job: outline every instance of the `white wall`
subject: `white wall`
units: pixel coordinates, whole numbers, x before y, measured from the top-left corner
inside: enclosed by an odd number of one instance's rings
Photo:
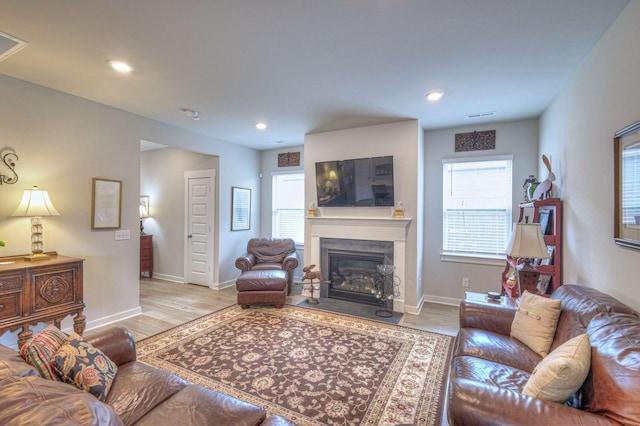
[[[640,294],[637,289],[640,251],[615,246],[613,239],[614,217],[613,173],[613,136],[616,131],[640,119],[640,87],[638,76],[640,65],[640,2],[631,2],[587,58],[568,85],[545,112],[540,121],[540,151],[553,154],[555,173],[564,203],[563,279],[565,283],[576,283],[593,287],[612,295],[640,311]]]
[[[0,148],[7,146],[15,149],[19,157],[16,168],[20,180],[16,185],[0,185],[0,238],[8,244],[0,249],[0,256],[30,253],[29,219],[10,217],[20,201],[23,190],[37,184],[48,191],[61,216],[44,219],[44,241],[46,250],[55,250],[64,255],[84,258],[84,295],[88,325],[92,327],[139,312],[139,239],[135,238],[139,229],[139,144],[142,139],[220,156],[220,263],[233,265],[235,258],[246,246],[246,241],[256,230],[232,233],[229,228],[231,185],[251,187],[254,204],[252,224],[258,224],[259,198],[258,176],[259,155],[257,151],[218,141],[201,135],[8,77],[0,75],[0,114],[3,118],[0,128]],[[91,177],[123,180],[122,215],[122,228],[131,230],[132,240],[114,241],[114,230],[91,231]],[[3,344],[15,345],[15,333],[6,333],[0,339]],[[72,320],[66,319],[62,327],[69,327]]]
[[[425,132],[425,225],[423,237],[425,246],[423,280],[423,291],[427,300],[438,302],[455,304],[464,297],[464,291],[484,292],[501,290],[501,274],[504,268],[504,262],[496,262],[501,266],[493,266],[489,264],[463,263],[442,261],[440,256],[442,249],[442,159],[447,158],[462,158],[513,154],[513,209],[514,222],[518,217],[517,205],[523,201],[522,184],[529,174],[537,175],[538,141],[538,119],[527,120],[436,130]],[[455,134],[496,129],[496,149],[468,152],[455,152]],[[462,288],[461,283],[463,277],[469,278],[469,287]],[[546,178],[546,171],[542,176],[538,176],[539,180]]]
[[[420,285],[419,265],[417,254],[421,251],[422,239],[418,237],[419,222],[421,221],[423,207],[418,192],[421,185],[418,181],[423,159],[421,154],[422,131],[418,120],[407,120],[401,122],[344,130],[306,135],[304,147],[305,159],[305,205],[316,202],[315,162],[393,155],[394,159],[394,180],[395,202],[402,201],[405,208],[405,216],[413,219],[408,229],[405,291],[405,305],[411,310],[418,309],[421,295],[418,291]],[[382,217],[392,217],[392,207],[353,207],[331,208],[325,207],[318,209],[321,216]],[[305,245],[310,244],[310,237],[307,226],[305,233]],[[310,263],[310,252],[305,254],[305,264]]]

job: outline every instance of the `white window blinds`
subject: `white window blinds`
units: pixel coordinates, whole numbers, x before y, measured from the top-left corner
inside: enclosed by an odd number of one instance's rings
[[[623,149],[622,156],[622,168],[623,172],[622,189],[622,221],[624,225],[633,224],[639,224],[635,219],[640,217],[640,142]]]
[[[290,238],[300,245],[304,243],[304,173],[287,173],[273,175],[272,182],[272,236],[275,238]]]
[[[475,255],[496,255],[503,254],[510,234],[512,217],[512,156],[507,156],[485,158],[443,160],[443,252],[448,253]]]

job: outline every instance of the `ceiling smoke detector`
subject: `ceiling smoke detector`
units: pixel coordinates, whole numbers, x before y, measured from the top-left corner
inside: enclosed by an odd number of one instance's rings
[[[0,32],[0,62],[17,52],[28,45],[29,43],[16,37],[10,35],[6,33]]]
[[[191,109],[187,108],[183,108],[181,111],[188,117],[194,120],[194,121],[198,121],[200,118],[200,113]]]
[[[491,111],[489,112],[477,113],[471,114],[467,114],[467,118],[470,119],[480,118],[487,117],[495,116],[497,112],[495,111]]]

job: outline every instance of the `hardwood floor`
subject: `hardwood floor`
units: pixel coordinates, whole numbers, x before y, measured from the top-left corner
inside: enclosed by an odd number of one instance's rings
[[[196,285],[175,283],[156,279],[144,278],[140,280],[140,302],[142,310],[142,314],[107,326],[119,325],[128,328],[132,333],[136,341],[140,340],[236,303],[236,291],[234,287],[216,291],[208,288]],[[399,325],[455,336],[459,328],[458,307],[428,303],[423,306],[420,315],[405,314],[401,320]],[[288,297],[287,303],[295,304],[305,297],[300,295],[301,286],[293,286],[292,295]],[[99,329],[88,330],[85,334],[89,335]]]

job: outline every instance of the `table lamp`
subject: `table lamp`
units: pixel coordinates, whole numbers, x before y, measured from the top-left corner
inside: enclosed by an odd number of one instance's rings
[[[143,223],[143,219],[149,217],[149,213],[147,208],[144,204],[140,204],[139,210],[140,218],[140,235],[146,235],[144,231]]]
[[[47,191],[41,190],[36,185],[30,190],[25,190],[20,205],[11,216],[31,217],[31,248],[32,254],[23,258],[26,260],[33,261],[50,259],[50,256],[43,252],[43,232],[42,217],[49,216],[58,216],[59,214],[53,205],[50,199]]]
[[[523,263],[516,267],[516,272],[518,288],[518,295],[521,296],[523,287],[533,293],[535,293],[540,273],[531,262],[534,259],[545,259],[550,257],[542,233],[540,223],[514,223],[511,237],[506,250],[506,254],[515,259],[523,259]]]

